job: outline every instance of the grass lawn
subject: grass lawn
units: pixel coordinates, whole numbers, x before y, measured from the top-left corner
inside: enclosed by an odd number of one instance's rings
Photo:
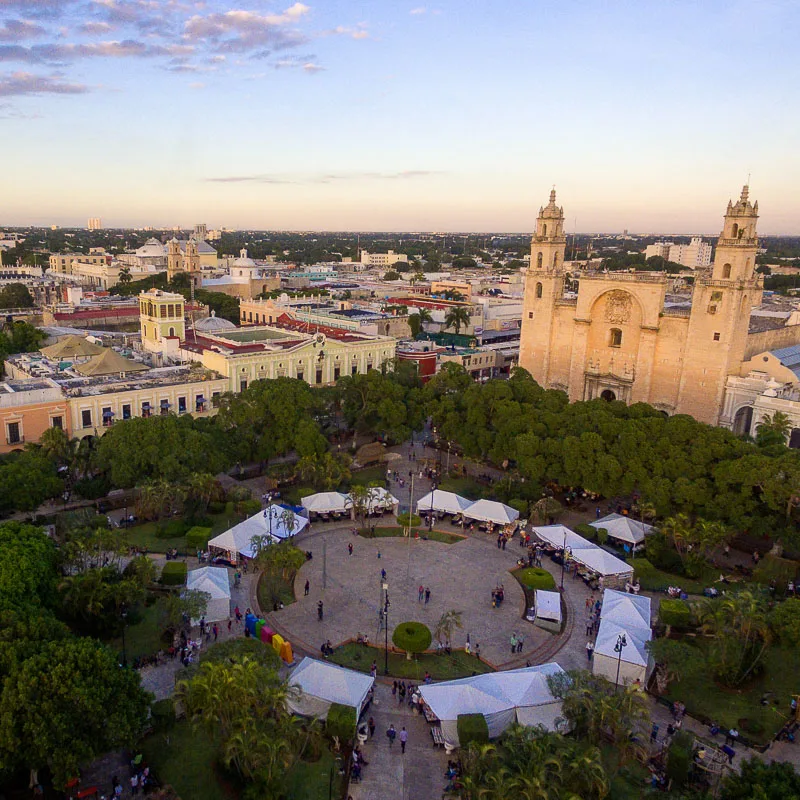
[[[773,646],[768,649],[764,661],[764,670],[757,678],[739,690],[723,689],[707,674],[670,683],[666,695],[671,701],[678,700],[684,703],[689,714],[696,715],[715,721],[725,730],[735,726],[743,736],[757,743],[767,743],[781,727],[789,715],[791,695],[797,691],[796,671],[793,667],[797,654],[789,649]],[[770,692],[768,705],[761,705],[761,697]]]
[[[277,598],[286,606],[295,602],[293,586],[293,579],[288,581],[284,580],[281,575],[274,575],[262,573],[259,578],[257,588],[257,597],[260,608],[266,613],[273,608],[275,602]]]
[[[152,655],[165,646],[162,638],[163,629],[160,619],[160,606],[157,602],[150,606],[143,608],[141,621],[127,626],[125,632],[126,655],[129,661],[142,656]],[[114,639],[110,645],[122,654],[122,640],[121,636]]]
[[[390,465],[379,465],[366,468],[353,472],[348,485],[360,485],[365,486],[372,482],[376,482],[385,487],[386,472]]]
[[[327,748],[322,754],[319,760],[315,762],[300,761],[293,765],[286,775],[286,787],[288,800],[329,800],[329,797],[337,798],[341,797],[343,790],[343,777],[339,773],[339,767],[333,754]],[[333,791],[330,795],[331,771],[333,775]]]
[[[185,535],[177,537],[165,538],[157,536],[158,522],[148,522],[125,530],[120,528],[119,535],[130,545],[135,545],[141,550],[146,548],[148,552],[164,553],[169,549],[176,548],[180,554],[188,554]],[[212,527],[211,537],[216,536],[242,520],[238,515],[221,514],[211,515]]]
[[[532,567],[527,567],[512,571],[512,575],[516,578],[519,583],[526,588],[533,590],[541,589],[550,591],[555,589],[555,580],[551,574],[546,570],[542,568]]]
[[[477,500],[483,497],[488,497],[490,493],[490,488],[479,483],[469,476],[463,477],[444,477],[437,488],[446,491],[452,492],[471,500]]]
[[[431,653],[425,653],[414,656],[409,662],[404,652],[389,652],[389,674],[394,677],[422,681],[426,671],[436,680],[449,680],[493,671],[489,665],[462,650],[454,650],[451,655]],[[329,660],[334,663],[362,672],[369,672],[373,661],[378,663],[380,673],[383,674],[384,650],[372,646],[355,643],[349,643],[336,649]]]
[[[141,748],[146,761],[162,784],[170,784],[182,798],[194,800],[236,800],[241,794],[225,781],[215,767],[216,750],[210,737],[202,730],[194,730],[188,721],[181,721],[167,734],[154,734],[145,739]]]
[[[426,528],[414,528],[411,532],[412,536],[419,536],[420,539],[442,542],[448,544],[452,544],[463,540],[466,537],[437,530],[429,530]],[[359,529],[359,535],[365,538],[404,537],[404,529],[400,527],[375,527],[373,536],[371,529]]]
[[[693,579],[678,575],[665,572],[654,567],[644,557],[627,561],[634,569],[642,589],[656,592],[665,590],[670,586],[679,586],[688,594],[702,595],[703,589],[713,584],[714,580],[719,577],[719,571],[711,570],[698,579]],[[637,563],[641,564],[641,569],[637,567]]]

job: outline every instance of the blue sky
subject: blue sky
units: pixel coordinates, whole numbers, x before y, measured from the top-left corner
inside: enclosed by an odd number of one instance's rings
[[[751,174],[752,196],[760,201],[762,233],[800,233],[800,128],[798,35],[800,6],[795,0],[640,0],[626,3],[609,0],[449,0],[433,3],[391,1],[269,3],[257,0],[0,0],[0,146],[5,157],[1,224],[85,224],[87,216],[100,216],[107,225],[192,225],[301,229],[527,231],[554,183],[572,230],[718,232],[725,205]]]

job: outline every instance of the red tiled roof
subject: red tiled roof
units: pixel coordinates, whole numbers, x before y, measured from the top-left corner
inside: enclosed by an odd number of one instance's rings
[[[297,320],[285,313],[284,312],[271,326],[308,334],[315,333],[322,333],[329,338],[347,343],[364,341],[363,337],[356,335],[345,329],[311,323],[303,321]]]

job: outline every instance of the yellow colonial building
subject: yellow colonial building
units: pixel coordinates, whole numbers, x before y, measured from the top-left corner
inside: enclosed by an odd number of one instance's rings
[[[748,186],[744,187],[739,200],[728,204],[712,267],[697,270],[691,304],[673,306],[665,301],[669,280],[663,272],[602,272],[581,274],[578,293],[565,292],[565,243],[563,208],[557,207],[555,191],[551,192],[549,204],[541,209],[532,241],[531,262],[526,274],[519,363],[544,387],[565,390],[572,401],[599,398],[628,402],[646,402],[669,414],[685,413],[710,424],[720,424],[728,376],[739,376],[745,356],[751,309],[761,302],[761,277],[754,272],[758,243],[757,233],[758,203],[750,203]]]

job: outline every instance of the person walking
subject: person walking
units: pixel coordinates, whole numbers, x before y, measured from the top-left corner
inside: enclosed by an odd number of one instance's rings
[[[229,618],[227,622],[227,627],[229,634],[232,628],[232,620],[229,616]]]
[[[385,582],[386,580],[387,574],[385,569],[384,567],[381,571],[381,578],[382,582]]]
[[[399,737],[400,742],[401,746],[401,754],[405,753],[406,744],[408,739],[408,733],[405,727],[403,727],[400,732]]]
[[[354,548],[352,543],[348,543],[348,552],[350,556],[352,556],[354,551]]]
[[[517,639],[517,653],[521,653],[523,648],[524,642],[524,637],[520,634]]]
[[[323,601],[319,600],[317,606],[318,620],[322,621],[323,619],[323,613],[324,609],[323,605]]]
[[[587,657],[587,661],[591,662],[594,649],[593,641],[589,640],[586,645]]]
[[[424,591],[425,593],[424,587],[423,585],[419,585],[418,590],[418,602],[422,603],[424,596]]]
[[[305,581],[304,590],[304,596],[308,596],[310,591],[310,582],[308,579]]]
[[[218,638],[219,629],[217,623],[215,622],[212,627],[214,639],[215,643],[216,642]]]
[[[376,726],[374,719],[371,715],[368,721],[369,737],[372,738],[375,732]]]
[[[514,631],[511,635],[510,640],[511,652],[513,655],[516,651],[517,640],[517,636],[515,632]]]
[[[592,636],[594,629],[594,619],[590,614],[586,621],[586,636]]]
[[[425,604],[426,606],[429,602],[431,594],[431,591],[429,587],[426,587],[425,592]]]
[[[390,748],[392,747],[397,733],[395,729],[393,724],[390,725],[386,732],[386,735],[389,741]]]

